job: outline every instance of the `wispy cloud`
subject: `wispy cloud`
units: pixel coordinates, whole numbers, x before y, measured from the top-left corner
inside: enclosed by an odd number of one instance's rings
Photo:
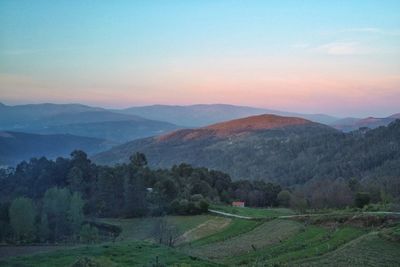
[[[332,42],[330,43],[323,44],[321,45],[316,47],[315,50],[324,53],[331,55],[355,55],[368,54],[372,52],[372,49],[369,48],[357,42]]]
[[[299,43],[290,45],[291,48],[300,49],[313,52],[312,51],[325,54],[332,55],[358,55],[371,54],[375,50],[359,42],[353,41],[332,41],[334,42],[325,43],[317,45],[315,44],[313,45],[305,43]]]
[[[400,36],[400,30],[388,30],[375,27],[364,27],[360,28],[350,28],[341,30],[340,32],[346,32],[361,33],[374,34],[385,35]]]

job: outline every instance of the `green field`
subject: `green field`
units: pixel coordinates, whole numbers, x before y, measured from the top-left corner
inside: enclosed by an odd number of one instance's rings
[[[392,242],[378,237],[377,233],[372,233],[363,236],[328,254],[307,260],[296,262],[296,266],[370,266],[400,266],[400,242]]]
[[[344,216],[326,216],[303,220],[296,218],[274,219],[277,214],[294,214],[288,209],[258,209],[223,207],[218,206],[219,210],[229,211],[238,209],[241,215],[258,217],[263,216],[264,219],[250,220],[211,215],[189,216],[166,216],[168,224],[175,225],[179,236],[173,248],[152,243],[151,233],[158,218],[116,219],[101,219],[100,222],[121,226],[122,232],[115,243],[106,243],[95,245],[80,245],[75,248],[69,248],[61,250],[34,254],[29,256],[9,258],[5,261],[0,262],[0,266],[44,266],[48,267],[69,266],[80,259],[90,259],[102,264],[96,266],[156,266],[157,259],[160,266],[344,266],[400,266],[400,225],[391,222],[378,227],[366,227],[358,222],[363,219],[370,221],[372,215],[360,216],[360,213],[346,214],[346,218],[357,218],[357,221],[342,222]],[[383,215],[377,215],[380,221]],[[335,222],[338,218],[340,223]]]
[[[194,241],[190,243],[190,247],[196,247],[205,245],[216,242],[225,241],[229,239],[240,235],[254,229],[263,222],[251,220],[236,219],[236,218],[231,220],[228,226],[221,230],[213,233],[203,238]]]
[[[279,243],[276,243],[271,246],[268,246],[258,251],[251,252],[243,256],[239,256],[228,260],[227,263],[242,265],[247,265],[250,263],[279,264],[287,264],[295,260],[319,256],[330,251],[334,250],[340,246],[366,233],[361,229],[346,227],[335,230],[331,230],[323,227],[310,226],[305,228],[299,233],[292,237]]]
[[[221,241],[209,244],[189,250],[189,254],[204,258],[220,260],[248,253],[255,249],[262,248],[266,246],[278,243],[296,234],[301,229],[301,225],[297,222],[286,220],[273,220],[262,224],[249,231],[223,241]]]
[[[155,217],[150,217],[146,218],[120,219],[102,219],[99,221],[106,223],[116,225],[122,228],[122,232],[118,239],[119,241],[128,240],[145,240],[152,239],[152,232],[159,218]],[[175,226],[177,230],[178,234],[182,234],[215,217],[214,216],[208,215],[199,215],[197,216],[167,216],[166,219],[169,224]]]
[[[85,256],[101,264],[96,266],[106,267],[119,266],[155,266],[158,257],[158,263],[170,266],[217,266],[216,264],[203,260],[187,256],[171,248],[141,241],[131,241],[112,244],[94,245],[86,247],[58,251],[47,253],[43,253],[31,256],[14,258],[5,262],[0,262],[0,266],[31,267],[46,267],[69,266]]]

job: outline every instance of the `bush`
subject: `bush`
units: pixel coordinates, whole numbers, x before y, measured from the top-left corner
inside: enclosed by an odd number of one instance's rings
[[[94,243],[98,241],[99,237],[98,229],[95,227],[90,226],[89,224],[86,224],[82,226],[80,233],[80,240],[85,243]]]
[[[356,195],[355,199],[355,203],[356,207],[361,208],[362,208],[370,203],[370,197],[369,193],[363,192],[358,192]]]
[[[108,267],[115,266],[115,264],[109,260],[104,258],[99,259],[95,259],[87,257],[82,257],[84,258],[80,258],[70,266],[73,267]]]

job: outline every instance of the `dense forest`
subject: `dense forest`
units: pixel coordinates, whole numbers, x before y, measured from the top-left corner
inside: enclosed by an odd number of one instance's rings
[[[245,179],[271,181],[286,186],[316,182],[326,179],[334,180],[338,178],[363,180],[398,179],[400,175],[400,119],[385,127],[380,127],[372,130],[364,128],[348,133],[343,133],[326,126],[309,122],[303,125],[281,127],[277,128],[245,132],[221,137],[212,135],[212,131],[206,129],[181,130],[172,135],[138,140],[133,141],[99,154],[93,159],[97,162],[107,164],[125,161],[131,153],[138,151],[145,153],[151,166],[156,167],[167,167],[184,162],[199,167],[203,166],[228,173],[234,179]],[[242,124],[249,123],[245,117]],[[201,136],[201,138],[191,138],[191,136]],[[274,118],[265,118],[269,122]]]
[[[261,207],[283,206],[303,211],[310,209],[355,207],[362,208],[371,203],[391,204],[395,209],[400,197],[400,180],[383,177],[376,181],[352,179],[324,179],[304,184],[287,187],[258,180],[233,180],[225,173],[204,168],[195,168],[187,164],[176,165],[169,169],[150,169],[144,154],[136,153],[130,157],[130,162],[112,167],[97,165],[91,162],[83,151],[74,151],[69,158],[58,158],[54,161],[44,158],[34,158],[27,162],[22,162],[13,169],[1,169],[0,176],[1,204],[0,208],[1,240],[20,242],[53,242],[82,240],[87,242],[96,239],[98,228],[88,223],[88,218],[109,217],[126,218],[148,216],[157,216],[169,214],[190,215],[206,212],[211,203],[229,203],[235,200],[245,201],[246,206]]]

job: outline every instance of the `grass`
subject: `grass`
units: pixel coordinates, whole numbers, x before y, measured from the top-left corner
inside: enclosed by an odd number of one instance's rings
[[[252,230],[240,235],[231,238],[224,241],[217,242],[202,246],[190,249],[187,251],[192,255],[218,261],[225,258],[230,258],[234,256],[239,255],[253,251],[255,249],[259,249],[269,245],[276,244],[296,234],[302,226],[300,223],[287,220],[273,220],[262,224]]]
[[[228,259],[227,264],[247,265],[251,263],[261,263],[268,266],[267,264],[287,264],[296,260],[319,256],[334,250],[352,240],[366,233],[364,229],[351,227],[344,227],[336,230],[315,226],[308,226],[303,231],[292,237],[278,244],[266,247],[258,251],[252,252],[245,255],[234,258]]]
[[[230,225],[231,225],[232,219],[224,217],[216,216],[215,216],[191,229],[180,236],[175,244],[180,245],[186,243],[190,243],[191,244],[197,240],[206,238],[222,231]]]
[[[229,239],[240,235],[250,231],[262,223],[259,221],[247,220],[239,219],[231,219],[229,225],[222,230],[210,235],[200,239],[194,241],[190,243],[190,246],[193,247],[201,246],[221,241],[225,241]]]
[[[100,221],[120,226],[123,230],[120,237],[116,243],[108,243],[87,246],[83,245],[25,256],[10,258],[0,262],[0,266],[17,266],[21,267],[34,266],[45,267],[70,266],[79,259],[89,258],[102,264],[98,266],[155,266],[156,260],[163,266],[319,266],[400,266],[400,224],[383,224],[384,228],[380,228],[379,232],[370,232],[378,228],[350,226],[348,219],[342,224],[337,224],[349,214],[332,214],[328,216],[316,216],[307,221],[322,223],[315,225],[292,219],[273,219],[272,214],[289,214],[290,210],[234,208],[246,216],[251,215],[258,216],[262,213],[266,220],[248,220],[209,215],[189,216],[167,216],[169,223],[177,226],[178,232],[182,235],[177,248],[171,248],[142,240],[151,240],[151,233],[157,218],[115,219],[102,219]],[[359,218],[367,215],[353,214],[352,218]]]
[[[84,257],[88,257],[98,262],[103,266],[111,267],[116,266],[122,267],[127,266],[154,266],[157,258],[159,263],[169,266],[218,266],[216,264],[206,261],[185,255],[171,248],[141,241],[131,241],[112,244],[96,245],[85,247],[38,254],[30,256],[20,257],[13,258],[7,261],[0,262],[0,266],[37,267],[47,267],[70,266],[79,259]]]
[[[149,217],[147,218],[118,219],[102,219],[99,221],[106,223],[116,225],[122,228],[122,232],[117,240],[146,240],[151,239],[151,235],[154,228],[155,224],[159,218],[157,217]],[[167,216],[168,223],[177,226],[178,234],[182,234],[187,231],[194,228],[199,225],[215,217],[210,215],[199,215],[197,216]]]
[[[241,207],[237,207],[222,205],[213,205],[209,208],[216,210],[228,213],[256,218],[275,218],[279,216],[287,215],[291,215],[296,214],[292,210],[284,208],[257,208]]]
[[[327,254],[322,257],[313,258],[301,261],[295,263],[295,266],[352,266],[356,267],[373,266],[400,266],[400,243],[383,239],[379,237],[376,233],[372,233],[363,236],[358,239],[353,241],[339,249]]]

